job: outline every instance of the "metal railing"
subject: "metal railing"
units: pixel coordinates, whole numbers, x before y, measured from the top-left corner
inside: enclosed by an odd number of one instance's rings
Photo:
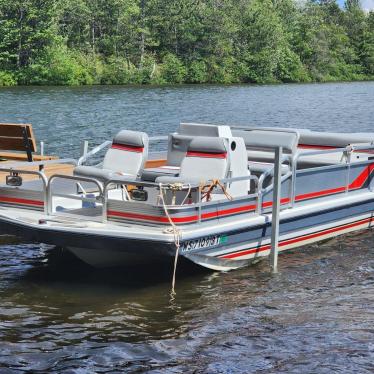
[[[10,163],[0,167],[0,172],[15,173],[19,174],[34,175],[39,177],[42,182],[42,186],[44,209],[44,213],[48,215],[48,208],[49,202],[48,195],[47,190],[48,192],[48,184],[49,182],[47,177],[44,173],[42,166],[50,164],[71,164],[75,165],[77,164],[76,160],[72,159],[62,159],[58,160],[51,160],[32,162],[18,162]],[[23,166],[31,167],[34,166],[38,166],[39,170],[22,169]]]
[[[39,177],[42,182],[43,188],[43,193],[44,213],[48,214],[47,213],[47,206],[48,204],[47,193],[48,180],[44,173],[40,171],[26,170],[15,168],[8,168],[0,167],[0,172],[5,172],[22,174],[35,175]]]
[[[189,184],[185,183],[180,187],[180,191],[187,191],[189,190],[197,192],[197,202],[192,204],[184,205],[167,205],[167,208],[176,210],[181,209],[188,207],[194,206],[198,208],[198,222],[201,222],[202,212],[202,207],[208,206],[223,201],[219,200],[215,200],[206,202],[202,202],[201,193],[202,183],[193,183]],[[166,189],[171,188],[170,184],[166,184],[142,181],[136,181],[129,179],[124,176],[124,177],[113,178],[105,183],[103,190],[105,204],[106,204],[109,190],[111,185],[115,184],[118,185],[129,185],[145,187],[151,187],[159,189],[160,187]],[[255,190],[258,190],[259,180],[257,176],[251,175],[246,176],[230,178],[221,179],[220,182],[224,185],[238,182],[246,180],[254,181],[255,185]],[[241,199],[246,199],[253,197],[258,197],[258,192],[238,198]],[[209,180],[204,182],[204,185],[209,185],[211,181]],[[256,211],[258,211],[258,208],[256,204]],[[106,211],[106,207],[102,210]],[[256,203],[258,203],[258,199]]]
[[[104,208],[103,193],[103,189],[101,183],[95,179],[86,177],[65,175],[61,174],[55,174],[50,177],[48,182],[47,189],[47,214],[51,216],[53,209],[53,197],[59,197],[69,199],[91,202],[96,202],[97,200],[101,200]],[[64,179],[71,180],[77,182],[84,182],[94,184],[97,186],[99,193],[98,197],[93,198],[84,196],[80,196],[68,194],[56,193],[52,193],[52,182],[56,179]]]
[[[98,153],[108,147],[112,145],[112,141],[106,141],[95,147],[90,151],[86,152],[85,150],[82,155],[78,160],[77,165],[81,165],[89,159],[91,158]],[[168,136],[153,136],[155,137],[150,137],[149,140],[150,143],[159,141],[163,141],[168,140]],[[87,145],[86,145],[82,148],[87,149]],[[85,144],[87,144],[86,141]]]
[[[352,163],[352,153],[362,150],[360,151],[374,150],[374,144],[369,143],[362,145],[348,145],[347,147],[341,148],[317,150],[318,151],[297,152],[292,159],[292,175],[293,173],[292,182],[291,206],[294,206],[296,197],[296,189],[297,167],[300,158],[303,158],[312,156],[325,155],[333,153],[341,153],[342,157],[341,161],[343,161],[343,156],[345,159],[345,164],[346,169],[344,186],[345,188],[345,193],[349,193],[350,175],[352,165],[366,165],[373,164],[374,160],[365,160],[359,161]],[[327,170],[331,168],[342,166],[342,163],[328,165],[318,166],[314,167],[320,171]],[[307,170],[312,170],[310,169],[304,169]]]
[[[45,174],[41,171],[22,169],[23,166],[35,166],[66,163],[76,165],[78,161],[71,159],[63,159],[59,160],[53,160],[33,162],[17,162],[0,167],[0,171],[5,172],[23,174],[29,174],[38,176],[42,181],[44,201],[44,212],[49,215],[52,214],[53,206],[52,208],[53,197],[59,197],[90,202],[95,202],[100,201],[102,204],[102,220],[104,223],[107,219],[107,212],[108,192],[113,184],[120,185],[130,185],[155,188],[160,188],[160,184],[152,182],[133,180],[124,176],[112,179],[104,183],[92,178],[57,174],[53,175],[48,179]],[[345,193],[349,192],[350,176],[350,172],[352,165],[366,165],[374,163],[372,159],[360,161],[352,163],[351,156],[353,152],[366,151],[374,151],[374,144],[357,145],[334,149],[299,152],[290,158],[290,155],[284,155],[281,159],[281,164],[286,161],[289,161],[291,170],[281,177],[281,185],[290,178],[289,203],[282,206],[285,207],[294,206],[296,199],[296,185],[297,171],[297,166],[301,158],[312,156],[323,155],[334,153],[341,153],[346,159],[344,166],[346,167],[345,184]],[[256,198],[256,214],[263,214],[263,203],[264,195],[270,192],[274,189],[274,183],[264,188],[265,179],[274,175],[275,164],[259,177],[254,175],[232,178],[226,178],[219,181],[225,185],[246,180],[254,181],[254,192],[251,194],[235,198],[235,201]],[[78,184],[79,182],[93,183],[97,189],[98,194],[95,198],[70,194],[58,193],[53,193],[53,183],[57,178],[70,180]],[[201,201],[201,184],[184,184],[181,189],[183,191],[190,189],[197,192],[197,202],[188,205],[190,208],[193,204],[198,210],[198,219],[201,223],[202,209],[213,204],[221,203],[223,200],[215,200],[207,202]],[[342,164],[332,164],[325,166],[319,166],[315,168],[322,171],[331,168],[342,166]],[[111,142],[106,142],[92,150],[86,156],[91,155],[103,148]],[[186,205],[168,205],[168,208],[179,209],[186,208]],[[155,140],[164,140],[165,137],[154,137]],[[168,185],[163,184],[162,188],[168,189]],[[370,184],[370,190],[374,188],[374,184]],[[311,168],[302,170],[313,170]],[[205,182],[209,185],[209,180]]]

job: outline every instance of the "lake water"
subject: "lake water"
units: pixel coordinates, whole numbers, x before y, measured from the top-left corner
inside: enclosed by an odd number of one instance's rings
[[[374,233],[370,230],[291,251],[279,257],[280,272],[275,276],[271,275],[266,261],[252,267],[228,273],[212,273],[181,264],[177,274],[177,295],[174,301],[169,300],[172,267],[124,269],[114,271],[98,271],[85,266],[66,252],[34,243],[25,243],[11,237],[0,237],[0,373],[105,373],[126,372],[177,373],[374,373]],[[17,88],[0,89],[0,122],[29,122],[33,124],[37,138],[46,142],[46,152],[78,157],[81,140],[88,139],[92,145],[107,140],[121,128],[144,130],[153,135],[161,135],[174,130],[181,121],[267,126],[274,125],[346,132],[353,131],[374,131],[374,82],[328,84],[264,86],[191,86],[151,88],[147,87]]]

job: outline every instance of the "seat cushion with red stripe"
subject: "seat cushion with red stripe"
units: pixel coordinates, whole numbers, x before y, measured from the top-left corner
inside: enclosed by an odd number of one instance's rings
[[[220,154],[227,153],[227,145],[224,138],[202,137],[203,136],[192,139],[188,147],[187,152],[194,152],[204,154],[204,153],[209,154]]]
[[[148,149],[148,137],[146,133],[127,130],[122,130],[114,137],[112,146],[106,154],[103,163],[103,169],[107,169],[132,175],[139,175],[143,168],[147,157]]]
[[[147,133],[127,130],[122,130],[115,136],[111,147],[107,152],[103,161],[102,168],[86,166],[80,166],[74,169],[74,175],[88,177],[92,176],[94,178],[103,181],[111,179],[116,176],[121,175],[125,175],[131,179],[131,175],[135,178],[141,174],[148,156],[148,138]]]
[[[123,130],[118,133],[117,133],[113,139],[113,144],[121,145],[136,148],[144,148],[146,144],[147,142],[148,144],[148,137],[146,133],[142,132],[127,130]]]
[[[215,179],[221,179],[226,178],[228,173],[227,140],[223,138],[201,137],[195,137],[189,144],[186,155],[182,161],[181,165],[180,174],[178,178],[165,176],[157,178],[155,182],[162,183],[171,183],[180,182],[193,183]]]

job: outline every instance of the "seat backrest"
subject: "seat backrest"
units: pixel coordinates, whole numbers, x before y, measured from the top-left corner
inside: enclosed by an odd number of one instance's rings
[[[226,178],[229,169],[228,150],[227,139],[211,137],[197,137],[191,140],[188,147],[186,155],[183,159],[181,166],[180,177],[188,179],[192,178],[198,180],[205,181],[213,179],[219,179]]]
[[[320,147],[343,148],[350,144],[358,143],[369,143],[374,141],[374,133],[336,133],[320,132],[312,131],[308,133],[301,134],[299,142],[299,146],[302,148],[310,148],[307,146],[315,146],[316,148]]]
[[[286,131],[277,131],[263,130],[255,130],[246,131],[240,130],[234,130],[233,133],[235,136],[243,138],[246,146],[247,150],[254,150],[268,152],[272,152],[275,148],[280,146],[283,147],[283,153],[293,154],[297,150],[298,140],[298,135],[296,132]]]
[[[224,137],[228,138],[232,136],[230,127],[225,125],[202,124],[196,123],[181,123],[179,127],[178,133],[182,135],[191,136],[197,136],[220,137]]]
[[[182,135],[175,133],[169,135],[168,142],[167,165],[172,166],[180,166],[182,161],[186,154],[189,145],[193,138],[192,136]]]
[[[190,143],[194,138],[202,136],[205,137],[224,137],[228,138],[231,137],[231,130],[229,126],[219,125],[204,124],[190,123],[181,123],[179,127],[178,133],[174,133],[169,135],[168,146],[167,161],[167,165],[174,166],[180,166],[182,161],[185,156]]]
[[[148,156],[148,137],[147,133],[128,130],[122,130],[114,137],[111,148],[107,152],[104,158],[103,165],[103,169],[109,169],[114,171],[132,175],[139,175],[143,169]]]

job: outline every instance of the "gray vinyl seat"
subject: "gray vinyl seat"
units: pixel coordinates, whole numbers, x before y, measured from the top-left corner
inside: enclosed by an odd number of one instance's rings
[[[134,180],[138,178],[142,171],[148,156],[148,138],[147,133],[127,130],[121,130],[114,138],[111,147],[107,152],[104,158],[101,168],[93,166],[77,166],[74,170],[74,175],[77,176],[92,178],[104,183],[109,180],[123,175],[127,180]]]
[[[374,133],[336,133],[328,132],[311,131],[300,134],[299,146],[308,145],[337,148],[341,148],[345,147],[350,144],[370,143],[374,141]]]
[[[155,182],[158,177],[163,176],[167,176],[174,177],[179,175],[181,163],[185,156],[187,151],[188,146],[194,137],[183,135],[177,133],[169,134],[167,156],[166,165],[162,167],[145,169],[142,174],[141,177],[142,180],[151,182]]]
[[[190,123],[181,123],[177,133],[173,133],[169,135],[166,165],[161,167],[145,169],[142,174],[141,179],[145,181],[155,182],[157,178],[162,176],[175,177],[179,175],[181,164],[186,155],[190,142],[197,137],[214,137],[212,138],[220,137],[220,132],[225,132],[227,137],[229,131],[231,136],[231,130],[226,126]]]
[[[180,172],[179,176],[175,177],[167,176],[161,176],[156,179],[156,183],[162,183],[166,184],[177,183],[186,183],[196,184],[214,179],[222,179],[227,177],[229,163],[228,160],[228,149],[227,140],[223,138],[218,138],[200,136],[192,139],[188,146],[187,152],[181,163]]]
[[[141,176],[141,180],[151,182],[155,182],[156,179],[161,176],[167,176],[174,177],[178,176],[180,171],[180,167],[175,166],[166,164],[168,165],[164,166],[144,169]]]

